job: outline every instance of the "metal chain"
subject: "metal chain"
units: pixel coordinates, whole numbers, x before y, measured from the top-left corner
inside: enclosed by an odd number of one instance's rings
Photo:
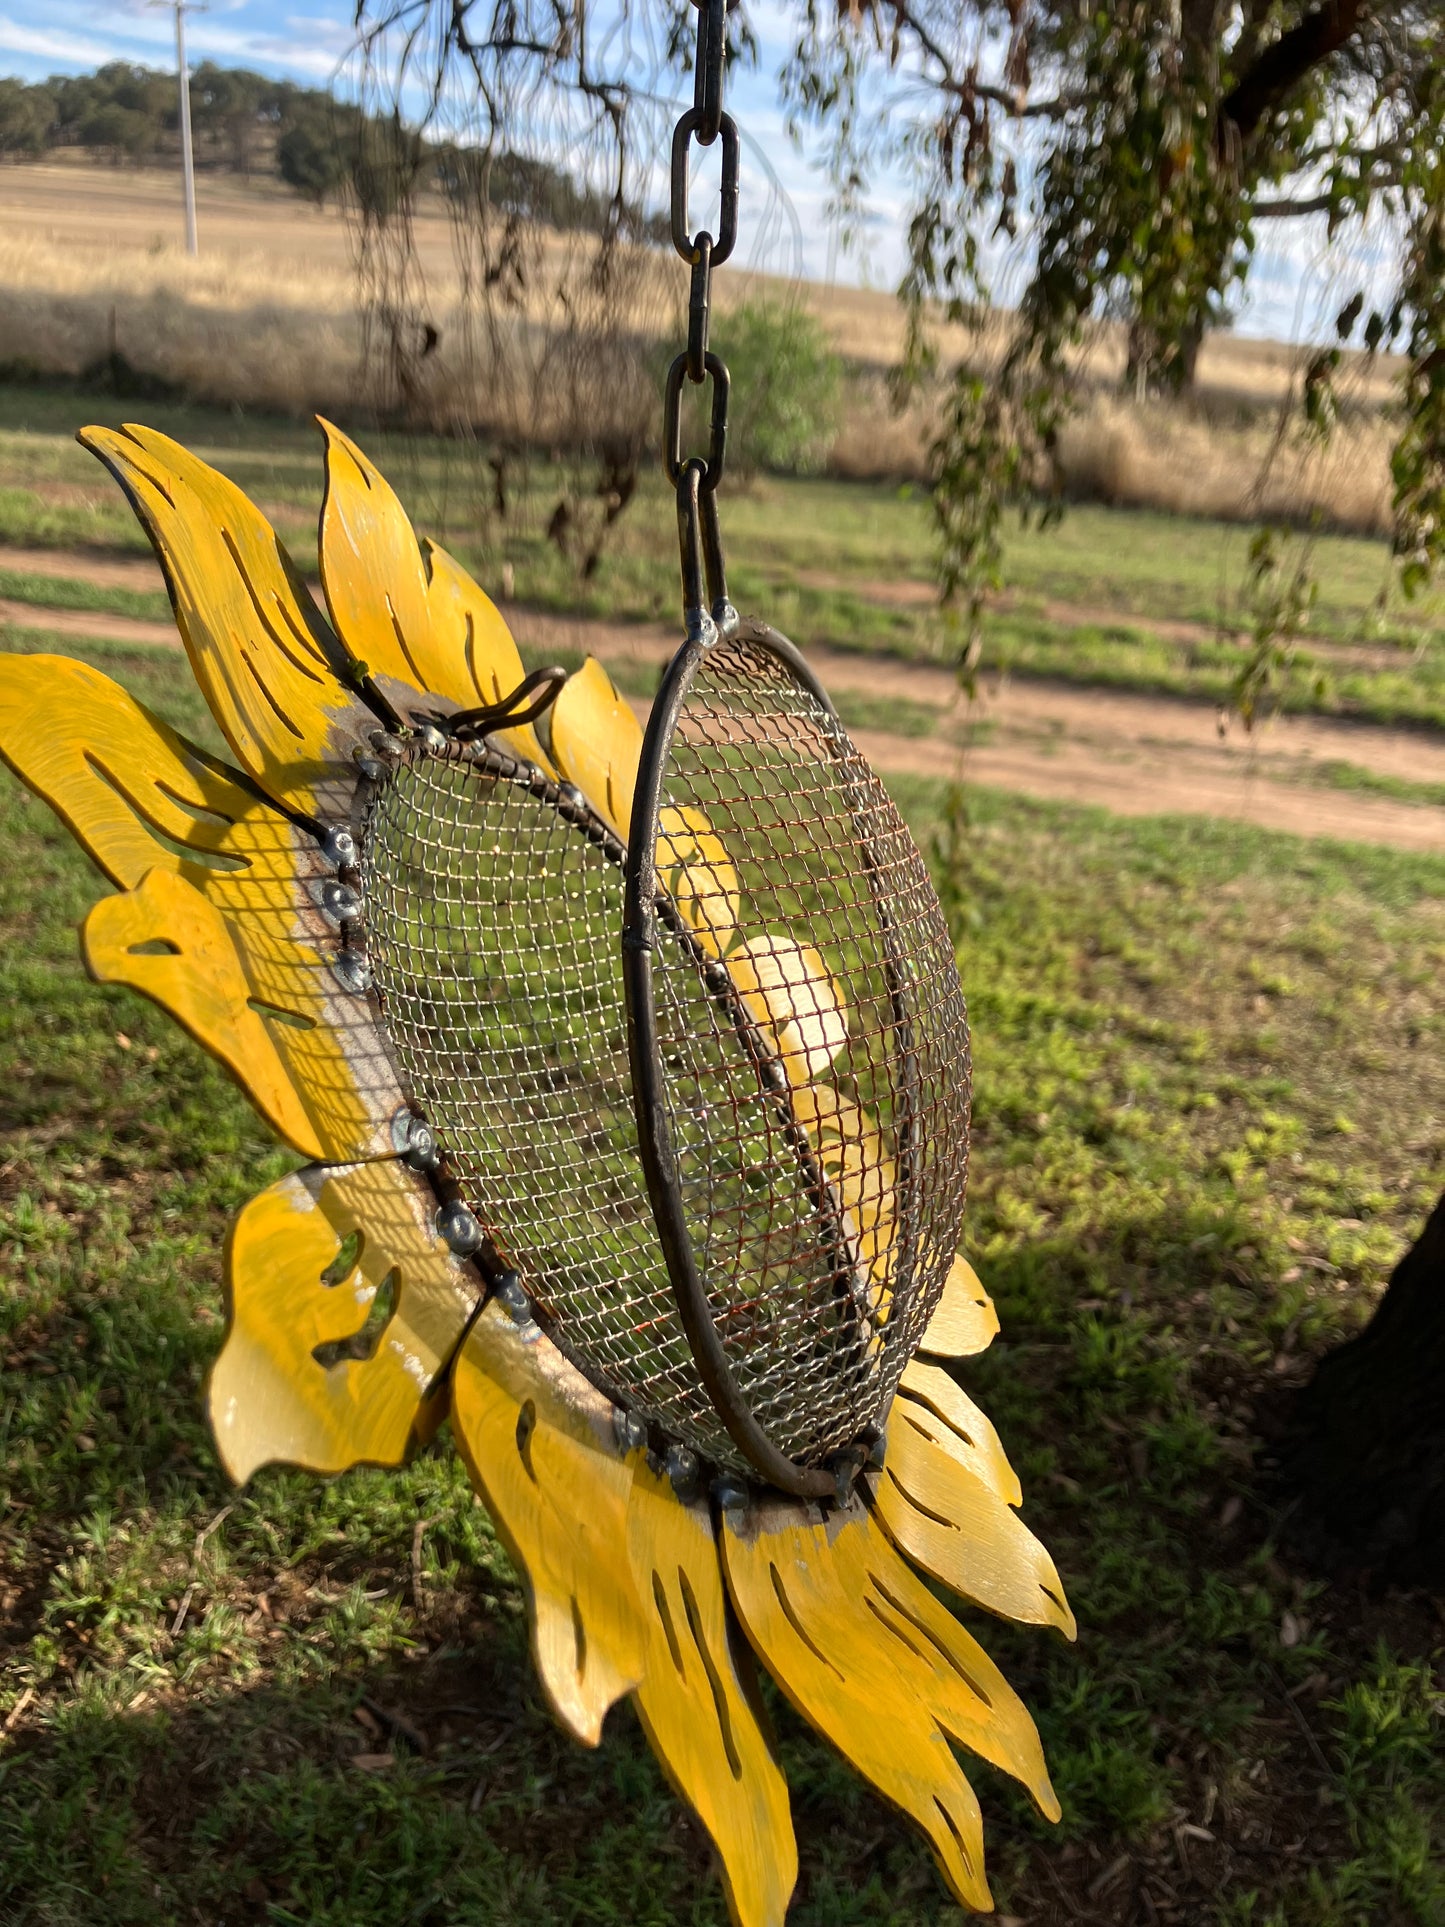
[[[728,260],[736,243],[739,199],[740,147],[737,126],[722,104],[728,0],[692,0],[699,14],[693,106],[676,123],[671,151],[671,232],[674,248],[691,269],[687,348],[671,363],[664,391],[663,470],[676,490],[684,609],[690,635],[708,621],[726,632],[738,619],[728,597],[716,498],[717,486],[723,476],[730,382],[726,364],[708,348],[712,270]],[[722,170],[719,235],[689,229],[688,184],[691,143],[711,147],[720,137]],[[707,456],[682,456],[681,398],[684,379],[695,386],[713,383]]]

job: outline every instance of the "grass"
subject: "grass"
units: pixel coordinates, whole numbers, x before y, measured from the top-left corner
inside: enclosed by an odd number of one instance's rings
[[[1337,789],[1384,796],[1394,800],[1445,809],[1445,784],[1411,781],[1344,761],[1329,760],[1312,766],[1312,779]]]
[[[1049,531],[1014,531],[1007,548],[1010,599],[987,614],[985,666],[1092,685],[1226,702],[1242,658],[1233,634],[1248,618],[1241,600],[1248,532],[1224,523],[1080,504]],[[928,505],[922,491],[879,484],[773,478],[728,495],[725,517],[733,598],[803,641],[928,660],[948,651],[947,633],[930,598],[934,554]],[[319,440],[309,425],[175,403],[129,403],[59,387],[0,388],[0,543],[142,552],[145,543],[118,489],[72,437],[78,421],[143,417],[229,472],[264,508],[303,566],[312,569],[321,481]],[[658,478],[646,477],[595,577],[582,583],[543,532],[561,478],[541,464],[507,525],[484,524],[473,505],[491,498],[476,452],[429,438],[397,438],[358,430],[361,437],[418,517],[494,587],[507,579],[518,600],[541,609],[611,621],[676,623],[675,515]],[[1323,535],[1305,541],[1320,590],[1312,625],[1283,678],[1278,700],[1287,710],[1438,727],[1445,718],[1445,666],[1428,607],[1403,609],[1390,599],[1387,544],[1361,537]],[[3,571],[0,594],[33,604],[165,617],[159,594]]]
[[[131,590],[119,585],[98,585],[83,579],[30,573],[0,567],[0,597],[45,608],[117,614],[127,618],[157,621],[170,620],[173,611],[165,590],[147,591]]]
[[[1066,1813],[1061,1830],[1043,1829],[1002,1782],[979,1770],[1000,1909],[1030,1921],[1178,1921],[1217,1927],[1436,1927],[1445,1917],[1441,1630],[1427,1603],[1330,1588],[1288,1562],[1255,1463],[1258,1421],[1371,1306],[1385,1273],[1443,1181],[1445,860],[1290,840],[1204,820],[1122,820],[975,791],[947,874],[975,1034],[977,1104],[968,1247],[998,1301],[1004,1333],[965,1378],[1001,1430],[1026,1487],[1026,1514],[1057,1555],[1083,1629],[1076,1648],[977,1619],[976,1630],[1036,1710]],[[618,1923],[720,1927],[726,1915],[701,1835],[669,1795],[626,1708],[590,1756],[554,1732],[532,1683],[518,1583],[443,1436],[400,1474],[360,1470],[330,1482],[271,1469],[238,1495],[223,1480],[199,1414],[201,1381],[221,1339],[220,1256],[228,1215],[290,1164],[222,1073],[149,1004],[85,980],[73,928],[101,884],[47,810],[0,776],[0,1625],[0,1919],[28,1927]],[[954,1920],[924,1851],[773,1695],[802,1853],[796,1927],[914,1927]],[[173,654],[74,644],[191,732],[216,740]],[[918,780],[894,786],[922,841],[941,837],[942,792]],[[421,1730],[422,1752],[395,1737],[391,1714]]]
[[[991,619],[989,660],[1005,672],[1132,691],[1145,691],[1228,707],[1243,658],[1241,647],[1228,638],[1204,636],[1183,645],[1127,623],[1083,623],[1067,628],[1047,617],[1031,617],[1008,611]],[[1330,652],[1328,644],[1307,639],[1295,647],[1274,691],[1274,703],[1283,713],[1341,715],[1382,725],[1445,726],[1445,651],[1426,645],[1418,654],[1382,649],[1368,663]]]

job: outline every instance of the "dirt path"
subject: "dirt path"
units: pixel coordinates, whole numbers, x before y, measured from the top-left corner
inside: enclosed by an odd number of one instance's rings
[[[1382,843],[1413,850],[1445,852],[1445,810],[1337,788],[1313,778],[1320,765],[1344,762],[1405,781],[1445,784],[1445,740],[1418,732],[1307,717],[1278,718],[1253,742],[1237,730],[1221,738],[1215,709],[1186,701],[1020,678],[994,681],[971,709],[960,701],[952,675],[940,668],[814,646],[807,653],[824,686],[840,696],[847,692],[917,701],[958,722],[956,735],[946,720],[936,737],[904,738],[867,728],[852,731],[864,753],[882,772],[957,777],[1050,799],[1099,805],[1124,816],[1178,813],[1221,817],[1297,834]],[[588,648],[605,662],[661,666],[677,643],[672,630],[555,617],[513,607],[506,612],[516,635],[532,647]]]
[[[1335,787],[1318,774],[1321,764],[1344,763],[1405,781],[1445,785],[1445,737],[1310,717],[1279,719],[1252,742],[1237,730],[1221,738],[1215,711],[1209,705],[1021,678],[995,681],[971,709],[959,702],[952,676],[942,668],[818,647],[808,651],[823,683],[838,694],[907,699],[940,713],[938,734],[917,739],[861,727],[854,736],[880,771],[967,779],[1049,799],[1094,804],[1124,815],[1179,813],[1227,818],[1301,835],[1374,842],[1412,850],[1445,852],[1445,810]],[[535,648],[590,651],[608,663],[660,668],[677,644],[676,630],[560,617],[510,605],[505,612],[519,640]],[[73,636],[176,646],[170,624],[0,600],[0,622]],[[159,587],[159,573],[151,560],[0,548],[0,567],[140,589]]]
[[[136,643],[152,646],[180,646],[174,623],[111,615],[105,611],[58,609],[0,597],[0,624],[43,631],[58,635]]]

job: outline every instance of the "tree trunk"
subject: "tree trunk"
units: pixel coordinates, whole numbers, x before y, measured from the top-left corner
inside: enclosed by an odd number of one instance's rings
[[[1205,321],[1202,312],[1186,324],[1173,341],[1162,341],[1136,316],[1129,324],[1126,364],[1121,386],[1122,392],[1141,402],[1149,396],[1161,394],[1190,395],[1195,388],[1198,360],[1205,336]]]
[[[1401,1258],[1373,1320],[1361,1334],[1325,1357],[1300,1396],[1279,1463],[1294,1502],[1287,1529],[1305,1557],[1328,1570],[1361,1572],[1378,1581],[1432,1587],[1445,1585],[1445,1203],[1442,1196],[1415,1245]]]

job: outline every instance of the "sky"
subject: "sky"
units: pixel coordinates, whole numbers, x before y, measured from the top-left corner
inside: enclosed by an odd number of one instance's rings
[[[875,183],[867,238],[862,253],[840,252],[827,217],[828,188],[815,155],[798,149],[785,134],[775,81],[789,44],[785,0],[754,0],[748,11],[762,46],[757,69],[729,75],[729,103],[744,136],[743,203],[739,256],[782,273],[892,288],[903,268],[908,183],[892,174]],[[84,73],[113,58],[174,70],[174,24],[170,5],[137,0],[47,0],[41,22],[27,0],[0,0],[0,71],[33,81],[53,73]],[[352,41],[350,0],[214,0],[186,18],[190,63],[207,59],[313,85],[331,85]],[[1351,266],[1379,275],[1383,249],[1381,236],[1364,234],[1347,246],[1327,247],[1322,220],[1266,223],[1237,326],[1240,332],[1291,341],[1330,339],[1341,284]]]

